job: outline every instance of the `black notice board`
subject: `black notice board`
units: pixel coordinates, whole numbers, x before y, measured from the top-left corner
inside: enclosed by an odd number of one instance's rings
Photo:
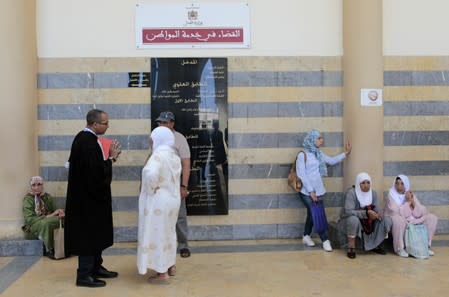
[[[172,111],[176,117],[175,130],[184,135],[188,142],[191,154],[191,173],[189,179],[189,195],[186,199],[187,211],[188,215],[217,215],[228,214],[228,185],[227,132],[227,98],[228,94],[227,87],[227,58],[151,58],[151,107],[152,129],[158,126],[154,121],[162,111]]]

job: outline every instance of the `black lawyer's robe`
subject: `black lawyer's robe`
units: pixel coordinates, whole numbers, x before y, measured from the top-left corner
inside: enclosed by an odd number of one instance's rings
[[[82,255],[93,255],[113,245],[113,227],[111,197],[112,161],[108,160],[104,161],[102,152],[97,140],[97,136],[90,132],[84,131],[80,131],[76,136],[73,142],[69,159],[70,164],[69,167],[68,184],[66,201],[65,234],[65,245],[67,254]]]

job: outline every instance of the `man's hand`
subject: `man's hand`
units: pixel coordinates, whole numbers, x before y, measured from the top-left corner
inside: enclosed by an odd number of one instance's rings
[[[120,143],[116,140],[114,139],[110,147],[109,154],[112,158],[117,159],[121,152],[121,147]]]

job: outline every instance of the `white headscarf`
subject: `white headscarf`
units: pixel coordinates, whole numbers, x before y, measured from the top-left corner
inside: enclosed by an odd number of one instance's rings
[[[393,198],[397,205],[401,206],[404,203],[405,199],[405,193],[410,190],[410,183],[408,177],[404,175],[399,175],[394,179],[393,184],[389,191],[389,195]],[[395,187],[396,179],[399,178],[400,178],[404,185],[404,193],[398,193]]]
[[[371,178],[367,173],[363,172],[359,174],[358,174],[356,178],[355,188],[356,196],[362,208],[368,205],[372,204],[372,185]],[[367,192],[363,192],[361,189],[360,184],[364,181],[369,181],[371,184],[370,190]]]
[[[152,155],[158,155],[161,161],[169,170],[172,177],[175,181],[178,173],[179,175],[179,169],[181,165],[180,160],[174,149],[175,138],[174,134],[170,129],[166,127],[161,126],[154,129],[151,134],[151,138],[153,142],[152,149]]]
[[[43,186],[44,181],[42,177],[40,176],[32,176],[30,180],[30,185],[31,189],[29,193],[34,196],[35,208],[35,212],[38,216],[47,214],[47,211],[46,206],[42,198],[42,196],[44,196],[43,188],[44,187],[40,188],[41,192],[36,192],[32,187],[33,184],[42,184]]]
[[[173,149],[175,140],[174,134],[169,128],[161,126],[154,129],[151,134],[151,138],[153,142],[152,148],[152,152],[154,153],[159,150],[161,149],[165,149],[169,148]]]

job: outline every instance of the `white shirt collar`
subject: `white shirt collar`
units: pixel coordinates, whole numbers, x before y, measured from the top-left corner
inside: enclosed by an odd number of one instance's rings
[[[94,131],[87,127],[86,126],[83,130],[83,131],[92,133],[97,136],[97,135]]]

